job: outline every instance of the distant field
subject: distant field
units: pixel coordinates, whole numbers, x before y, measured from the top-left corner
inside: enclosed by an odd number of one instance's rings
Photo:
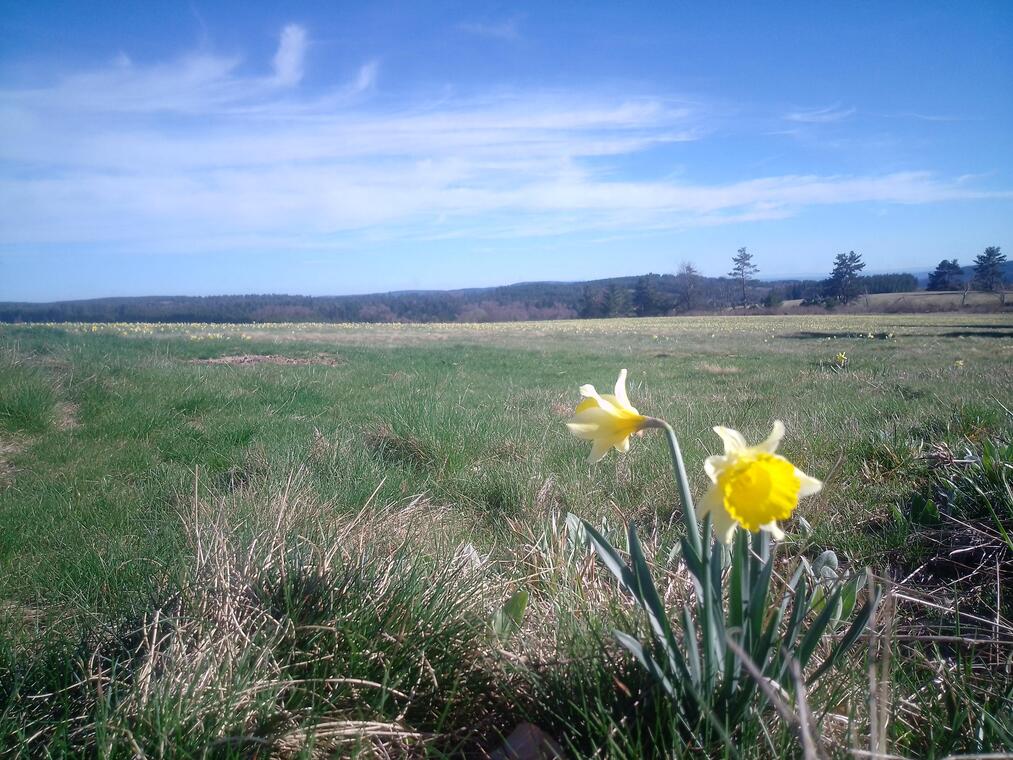
[[[730,425],[759,441],[777,418],[788,427],[783,452],[804,470],[827,481],[824,491],[799,507],[811,534],[792,523],[788,552],[812,557],[832,547],[847,567],[871,566],[880,576],[919,583],[918,565],[934,561],[940,538],[911,516],[912,503],[931,481],[931,471],[990,441],[1009,443],[1013,424],[1013,318],[996,314],[718,317],[441,325],[0,325],[0,617],[6,620],[0,669],[34,684],[30,663],[42,640],[64,640],[82,663],[80,638],[143,620],[202,559],[195,533],[221,519],[234,526],[270,523],[283,500],[326,536],[342,530],[342,552],[378,550],[384,558],[405,541],[438,565],[467,544],[491,559],[472,603],[488,613],[516,588],[529,588],[533,599],[524,633],[503,647],[512,669],[564,659],[609,624],[586,622],[590,593],[560,582],[535,550],[540,536],[570,511],[610,530],[636,519],[657,547],[671,545],[676,494],[660,438],[635,440],[629,454],[586,465],[587,447],[563,428],[584,382],[609,390],[620,367],[630,369],[629,396],[642,412],[667,419],[678,431],[697,492],[704,490],[703,458],[721,449],[712,425]],[[526,677],[484,659],[468,664],[474,678],[490,669],[489,684],[461,692],[480,713],[460,716],[497,727],[538,712],[531,703],[504,694],[505,683],[523,691]],[[890,740],[899,753],[927,757],[941,724],[955,719],[940,706],[917,706],[891,717]],[[1005,642],[1009,629],[1009,586],[996,607],[997,584],[1011,555],[986,554],[974,616],[996,623],[978,636]],[[957,703],[973,705],[956,737],[972,730],[974,704],[1002,713],[988,688],[1011,688],[972,656]],[[23,743],[48,720],[0,688],[0,747]],[[897,651],[897,690],[908,696],[940,677],[933,658]],[[540,717],[574,752],[601,737],[560,701],[555,721]],[[409,711],[398,724],[442,740],[460,730],[449,707],[439,720]],[[945,611],[958,604],[937,572],[910,593],[934,598]],[[393,696],[354,717],[393,721],[402,712]],[[364,668],[399,693],[415,687],[375,662]],[[77,735],[69,728],[43,740],[71,754]],[[899,615],[926,625],[924,606],[898,600]],[[958,293],[871,295],[876,300],[960,298]],[[857,655],[852,693],[867,687],[862,655]],[[957,618],[935,611],[930,623],[954,631]],[[134,725],[114,705],[107,704],[110,725]],[[145,737],[169,730],[149,715]],[[792,740],[786,729],[758,757]],[[611,600],[615,588],[606,583],[594,593]],[[201,728],[228,724],[227,710]],[[614,749],[609,756],[636,756],[638,751]],[[58,683],[38,676],[41,691]],[[108,747],[126,748],[112,732]],[[953,751],[979,745],[959,740]]]
[[[1000,294],[970,291],[965,294],[961,291],[913,291],[904,293],[881,293],[857,297],[850,306],[856,309],[868,309],[879,311],[916,312],[914,313],[956,310],[963,307],[1000,310],[1004,302]],[[794,308],[801,306],[801,300],[788,300],[783,303],[784,308]]]

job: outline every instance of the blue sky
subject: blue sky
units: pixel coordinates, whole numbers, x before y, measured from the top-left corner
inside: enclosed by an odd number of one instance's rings
[[[273,292],[328,294],[491,285],[538,279],[572,280],[675,269],[690,261],[707,274],[723,274],[737,247],[748,246],[764,275],[825,273],[836,252],[857,249],[873,271],[929,268],[945,256],[967,263],[987,245],[1013,246],[1013,2],[753,3],[303,3],[6,3],[0,24],[0,300],[49,300],[119,295]]]

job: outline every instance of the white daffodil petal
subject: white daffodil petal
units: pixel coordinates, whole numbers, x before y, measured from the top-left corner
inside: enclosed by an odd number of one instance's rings
[[[783,531],[776,522],[771,522],[760,526],[760,529],[770,533],[773,538],[777,540],[783,540],[785,536]]]
[[[704,462],[705,472],[713,483],[716,483],[719,475],[727,464],[727,457],[720,455],[713,455],[706,458]]]
[[[599,430],[599,426],[595,424],[586,424],[571,422],[565,423],[570,432],[576,437],[583,440],[589,440],[593,439]]]
[[[621,414],[620,409],[612,402],[598,394],[593,385],[587,384],[580,387],[580,392],[583,397],[595,399],[598,403],[599,407],[608,412],[615,414]]]
[[[628,398],[625,385],[626,385],[627,371],[625,368],[621,370],[615,385],[615,397],[619,403],[621,405],[626,408],[632,408]]]
[[[799,479],[800,483],[799,498],[812,495],[817,493],[822,489],[823,483],[817,479],[807,475],[797,468],[795,470],[795,476]]]
[[[601,394],[601,398],[610,403],[622,413],[639,414],[635,407],[631,407],[628,403],[624,405],[617,397],[612,394]]]
[[[702,522],[706,516],[710,515],[712,528],[715,535],[722,543],[727,544],[731,541],[737,526],[736,522],[728,513],[725,508],[722,493],[713,485],[697,504],[698,519]]]
[[[627,435],[627,437],[623,438],[614,444],[616,450],[624,453],[629,451],[630,443],[630,439]]]
[[[723,441],[725,448],[725,454],[735,453],[744,449],[749,448],[742,434],[733,429],[721,426],[716,426],[712,429]]]
[[[737,524],[735,520],[723,509],[712,514],[712,524],[715,536],[726,545],[730,544],[733,539]]]
[[[613,442],[610,440],[603,438],[594,439],[591,451],[589,455],[588,462],[593,464],[602,459],[612,446]]]
[[[785,428],[783,424],[779,419],[773,422],[773,428],[771,433],[766,440],[754,447],[759,451],[771,454],[775,453],[777,448],[785,433]]]
[[[606,424],[615,417],[599,407],[594,406],[575,413],[570,420],[571,422],[593,424]]]

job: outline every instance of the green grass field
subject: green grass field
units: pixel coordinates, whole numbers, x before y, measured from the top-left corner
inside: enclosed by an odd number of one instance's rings
[[[686,578],[664,560],[679,534],[678,498],[662,439],[647,430],[628,452],[587,465],[588,446],[565,431],[582,383],[610,390],[619,368],[629,368],[629,396],[642,412],[668,420],[680,436],[695,494],[707,485],[702,462],[722,445],[710,427],[728,424],[758,442],[778,418],[788,427],[781,452],[826,487],[800,505],[781,551],[786,560],[835,550],[844,569],[870,568],[888,592],[872,633],[857,644],[835,682],[808,696],[826,755],[851,756],[852,749],[920,758],[1013,750],[1011,644],[1013,321],[1002,315],[716,317],[470,325],[120,325],[0,326],[0,747],[22,756],[157,757],[482,756],[522,721],[538,724],[572,757],[689,756],[702,749],[714,757],[776,757],[802,754],[792,728],[771,709],[760,707],[716,745],[669,725],[663,701],[609,632],[644,625],[591,555],[568,544],[562,523],[573,512],[621,542],[623,526],[635,520],[655,558],[656,576],[673,606],[690,593]],[[498,636],[489,621],[518,589],[531,595],[520,629]]]

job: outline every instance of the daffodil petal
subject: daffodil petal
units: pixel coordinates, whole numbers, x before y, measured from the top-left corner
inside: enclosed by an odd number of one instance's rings
[[[580,387],[580,392],[582,396],[596,401],[599,407],[608,412],[618,415],[622,414],[621,409],[612,402],[601,396],[595,389],[593,385],[587,384]]]
[[[727,463],[727,458],[722,455],[713,455],[706,458],[704,464],[705,472],[713,483],[716,483],[720,473]]]
[[[777,448],[785,433],[785,428],[783,424],[780,420],[775,420],[773,424],[773,429],[767,439],[754,447],[756,450],[771,454],[775,453]]]
[[[737,452],[749,448],[742,434],[733,429],[721,426],[716,426],[712,429],[723,441],[725,448],[725,454]]]
[[[612,446],[613,444],[612,440],[604,438],[594,438],[592,448],[588,460],[589,463],[593,464],[602,459]]]
[[[598,404],[597,399],[593,398],[585,398],[578,404],[575,410],[576,413],[579,413],[588,409],[598,408]]]
[[[621,414],[634,415],[639,415],[638,410],[627,403],[625,405],[617,397],[612,394],[601,394],[602,398],[613,405],[619,410]]]
[[[778,525],[776,521],[771,522],[760,526],[760,529],[772,534],[770,535],[777,540],[783,540],[785,536],[784,532]]]
[[[614,444],[614,448],[616,448],[616,450],[624,453],[628,451],[630,446],[630,437],[626,436]]]
[[[803,497],[813,495],[817,493],[822,489],[823,483],[817,479],[807,475],[797,468],[794,472],[800,483],[799,497]]]
[[[566,425],[570,432],[579,439],[590,440],[594,438],[599,430],[599,426],[595,424],[587,423],[568,422]]]
[[[615,397],[622,406],[626,408],[632,408],[628,398],[626,388],[627,369],[623,368],[620,372],[615,386],[614,393]]]
[[[731,543],[737,524],[725,508],[722,493],[716,486],[712,486],[697,504],[698,519],[702,520],[710,514],[712,528],[716,538],[725,544]]]
[[[609,412],[596,405],[576,412],[571,419],[572,422],[602,424],[607,424],[616,417]]]

